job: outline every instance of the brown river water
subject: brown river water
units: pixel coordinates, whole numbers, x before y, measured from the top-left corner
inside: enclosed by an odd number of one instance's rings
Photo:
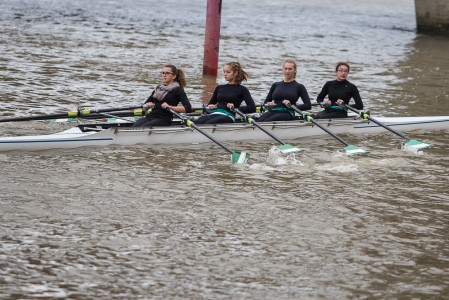
[[[401,151],[401,138],[391,134],[356,136],[342,135],[347,140],[371,151],[367,156],[347,157],[340,155],[343,146],[329,135],[292,141],[307,151],[290,158],[270,156],[271,142],[228,143],[231,148],[248,150],[252,156],[247,166],[231,166],[227,153],[214,144],[161,147],[134,146],[0,153],[0,299],[447,299],[449,292],[449,159],[447,131],[417,131],[410,134],[413,138],[432,143],[435,147],[416,153]],[[187,93],[195,107],[208,98],[215,82],[202,77],[202,68],[206,1],[106,0],[1,0],[0,5],[0,118],[67,111],[81,107],[102,108],[141,104],[158,82],[162,64],[172,63],[185,70],[188,81]],[[343,59],[352,65],[350,80],[358,85],[366,106],[375,116],[449,115],[449,38],[417,35],[413,0],[381,1],[223,0],[220,64],[238,59],[251,76],[246,84],[258,104],[264,99],[272,82],[282,79],[280,64],[285,57],[294,57],[299,65],[298,80],[305,85],[314,99],[325,81],[333,79],[335,63]],[[53,133],[74,125],[65,123],[19,122],[0,124],[0,135]]]

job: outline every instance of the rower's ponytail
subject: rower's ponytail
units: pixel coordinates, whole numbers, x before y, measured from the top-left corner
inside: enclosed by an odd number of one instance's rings
[[[228,65],[231,69],[232,71],[237,73],[234,80],[236,84],[240,84],[243,81],[247,81],[248,75],[243,69],[240,63],[238,62],[232,62],[225,64]]]
[[[171,64],[163,66],[169,68],[173,71],[171,72],[176,75],[175,81],[177,81],[182,88],[186,87],[187,83],[186,82],[186,78],[185,74],[181,69],[177,68],[173,65],[169,65]]]

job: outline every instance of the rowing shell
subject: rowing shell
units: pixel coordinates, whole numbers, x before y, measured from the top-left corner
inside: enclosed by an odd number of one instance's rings
[[[23,150],[32,151],[56,148],[72,148],[88,146],[131,145],[141,144],[152,145],[191,144],[212,142],[203,135],[187,126],[181,125],[175,125],[167,127],[141,128],[131,128],[128,124],[119,123],[115,124],[100,124],[82,125],[57,133],[45,135],[5,137],[0,137],[0,151]],[[267,134],[250,124],[237,123],[233,124],[201,125],[201,129],[211,134],[218,140],[224,142],[253,141],[272,140]],[[376,117],[377,120],[392,128],[400,131],[449,129],[449,116],[430,116],[428,117]],[[327,135],[324,131],[311,123],[298,120],[293,121],[258,123],[281,139],[292,140],[304,137]],[[351,134],[375,134],[384,133],[385,129],[378,125],[367,120],[362,120],[358,118],[349,118],[345,119],[317,120],[321,124],[328,127],[338,134],[344,133]]]

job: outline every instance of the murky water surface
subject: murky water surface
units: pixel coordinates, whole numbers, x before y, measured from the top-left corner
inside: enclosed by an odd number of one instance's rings
[[[372,152],[366,156],[349,158],[341,155],[342,145],[329,136],[290,141],[307,151],[295,157],[270,156],[271,143],[230,143],[229,147],[251,151],[251,163],[242,167],[231,166],[226,152],[214,144],[149,148],[145,146],[94,148],[32,152],[0,153],[0,298],[11,299],[342,299],[443,299],[449,295],[449,240],[448,135],[447,131],[417,131],[412,136],[435,145],[419,154],[401,151],[401,139],[391,134],[342,137]],[[80,106],[98,108],[141,104],[158,82],[161,65],[172,62],[185,70],[189,85],[186,92],[196,106],[209,97],[213,86],[201,77],[206,1],[100,1],[4,0],[0,2],[0,76],[1,117],[68,111]],[[299,62],[299,78],[314,99],[325,81],[333,78],[333,66],[342,59],[352,64],[351,80],[358,85],[367,108],[378,115],[448,115],[449,39],[415,35],[414,1],[311,1],[224,1],[223,5],[220,64],[238,59],[251,75],[247,84],[257,102],[262,102],[272,82],[282,79],[280,64],[285,57],[293,57]],[[26,123],[0,123],[1,135],[57,132],[71,124]]]

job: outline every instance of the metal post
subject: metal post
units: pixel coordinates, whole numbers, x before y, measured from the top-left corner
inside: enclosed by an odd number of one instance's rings
[[[206,26],[205,31],[204,55],[203,66],[203,75],[207,75],[217,77],[218,71],[218,63],[219,45],[220,37],[221,15],[222,0],[207,0]]]
[[[423,34],[433,34],[445,36],[449,36],[449,0],[415,0],[415,4],[417,27],[417,32]]]

